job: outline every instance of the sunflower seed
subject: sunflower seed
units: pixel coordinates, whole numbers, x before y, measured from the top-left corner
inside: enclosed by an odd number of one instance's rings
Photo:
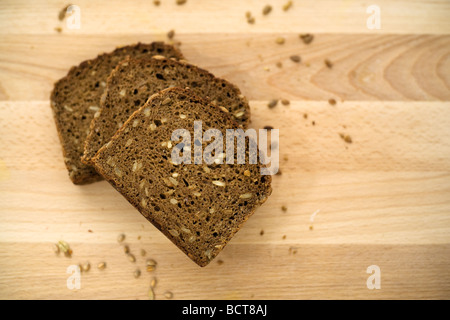
[[[106,262],[102,262],[98,264],[97,267],[98,269],[103,270],[106,268]]]

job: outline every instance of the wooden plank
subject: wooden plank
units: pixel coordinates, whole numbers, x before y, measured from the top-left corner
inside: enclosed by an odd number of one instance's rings
[[[202,269],[190,262],[179,253],[163,245],[131,240],[130,247],[137,257],[137,263],[130,263],[125,256],[121,247],[112,238],[108,244],[71,243],[75,253],[71,259],[53,254],[50,243],[37,242],[27,243],[9,243],[0,245],[0,271],[0,299],[146,299],[151,277],[155,276],[158,280],[155,290],[156,299],[164,299],[164,292],[171,291],[176,299],[274,299],[393,299],[448,299],[450,295],[450,277],[448,272],[450,245],[319,245],[299,244],[295,246],[288,244],[229,244],[221,255],[222,265],[215,262]],[[66,273],[67,266],[90,260],[91,270],[81,276],[81,289],[71,290],[67,288],[67,280],[70,274]],[[373,264],[380,268],[380,289],[369,290],[366,283],[369,276],[366,269]],[[159,265],[154,273],[144,272],[145,258],[139,256],[139,248],[146,248],[150,256],[157,259]],[[107,261],[107,268],[101,272],[95,267],[99,261]],[[139,279],[133,278],[133,271],[139,267],[143,272]],[[95,240],[96,231],[90,237]],[[157,254],[165,249],[165,255]]]
[[[288,0],[273,0],[269,2],[274,10],[267,16],[262,16],[262,9],[266,4],[256,0],[243,1],[237,0],[222,1],[218,0],[191,0],[182,6],[177,6],[174,1],[162,1],[161,7],[155,7],[152,1],[143,0],[124,3],[119,0],[108,1],[107,6],[102,2],[82,0],[76,2],[81,11],[81,28],[77,30],[68,30],[63,22],[58,21],[58,14],[68,2],[57,0],[43,0],[30,2],[25,0],[1,1],[0,8],[0,34],[48,34],[55,33],[54,27],[63,27],[65,32],[73,34],[134,34],[165,33],[171,29],[176,29],[179,34],[228,32],[227,33],[296,32],[332,33],[403,34],[445,34],[450,32],[450,3],[445,0],[428,1],[388,0],[377,0],[376,5],[380,8],[381,30],[372,30],[367,28],[367,19],[371,15],[365,11],[372,4],[362,0],[346,1],[325,0],[321,1],[309,0],[295,1],[290,11],[284,12],[281,8]],[[257,22],[253,25],[248,25],[245,16],[246,11],[251,11]]]
[[[312,45],[302,44],[296,34],[287,34],[284,46],[275,44],[276,34],[190,34],[176,37],[183,42],[182,50],[188,60],[238,85],[244,94],[251,100],[268,100],[280,98],[310,100],[327,100],[331,98],[342,100],[435,101],[450,101],[450,35],[372,35],[342,34],[317,34]],[[101,52],[113,50],[115,46],[141,41],[146,42],[165,39],[161,36],[132,34],[120,36],[88,35],[80,36],[58,35],[23,35],[19,37],[12,35],[3,36],[0,45],[0,100],[48,100],[54,82],[65,75],[70,67],[95,56]],[[292,62],[288,57],[299,53],[303,62],[299,64]],[[333,62],[332,69],[327,68],[324,63],[325,58]],[[282,62],[283,68],[275,67],[278,62]]]

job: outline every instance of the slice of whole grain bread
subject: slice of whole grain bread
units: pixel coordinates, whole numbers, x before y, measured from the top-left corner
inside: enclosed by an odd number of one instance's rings
[[[69,176],[74,184],[84,184],[102,179],[92,167],[82,163],[80,159],[84,150],[84,143],[89,131],[90,123],[100,109],[100,98],[106,86],[106,79],[118,63],[128,57],[155,56],[153,55],[172,57],[178,59],[183,58],[182,54],[174,47],[160,42],[155,42],[150,44],[137,44],[119,48],[109,53],[102,54],[91,60],[84,61],[79,65],[71,68],[65,77],[56,82],[50,98],[57,129],[62,146],[65,164],[69,172]]]
[[[168,88],[154,95],[126,121],[106,145],[101,148],[92,160],[96,170],[154,225],[198,265],[205,266],[221,251],[243,224],[268,197],[271,193],[271,176],[261,175],[260,170],[265,166],[259,163],[250,164],[248,147],[245,152],[245,164],[227,164],[214,161],[208,165],[203,161],[199,164],[175,163],[172,157],[173,152],[185,152],[189,155],[194,155],[195,145],[205,151],[210,142],[203,139],[194,138],[194,121],[202,121],[202,134],[213,128],[219,130],[224,138],[227,130],[240,128],[233,117],[207,101],[194,95],[191,90],[176,88]],[[175,129],[184,129],[188,131],[191,139],[190,146],[171,139]],[[217,160],[227,153],[227,146],[224,141],[223,154],[213,154]],[[231,149],[237,157],[237,142]],[[247,137],[245,143],[250,144],[251,139]]]
[[[247,100],[236,86],[225,80],[216,77],[207,71],[182,61],[174,61],[170,59],[139,58],[124,61],[113,71],[108,79],[105,92],[101,100],[101,107],[99,116],[92,121],[89,134],[86,140],[84,155],[82,159],[85,164],[90,164],[97,151],[106,143],[123,124],[133,112],[141,107],[150,96],[166,88],[173,87],[189,88],[197,95],[203,98],[209,98],[213,104],[230,113],[240,125],[246,128],[250,120],[250,108]]]

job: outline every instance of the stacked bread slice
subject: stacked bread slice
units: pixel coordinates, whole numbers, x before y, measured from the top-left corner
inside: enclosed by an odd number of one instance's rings
[[[205,266],[220,252],[242,225],[271,194],[271,176],[261,175],[262,163],[250,163],[247,149],[244,163],[240,164],[221,161],[206,163],[189,162],[175,163],[172,158],[176,152],[194,156],[194,147],[172,140],[174,131],[181,129],[190,137],[195,136],[195,124],[201,123],[201,133],[211,129],[225,137],[228,129],[247,129],[250,119],[250,110],[247,100],[236,86],[184,61],[181,53],[173,47],[160,43],[141,44],[122,48],[83,63],[71,69],[66,77],[57,82],[51,96],[51,104],[62,145],[66,164],[70,177],[75,184],[87,183],[104,178],[126,198],[148,220],[164,234],[198,265]],[[196,140],[191,143],[205,149],[209,142]],[[225,144],[222,153],[213,156],[223,159],[227,151]],[[246,136],[246,145],[257,142]],[[237,146],[231,146],[232,154],[238,154]]]

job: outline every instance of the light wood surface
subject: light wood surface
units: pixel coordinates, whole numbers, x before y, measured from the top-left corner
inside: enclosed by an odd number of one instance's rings
[[[57,18],[58,13],[67,3],[60,1],[1,1],[0,9],[0,299],[146,299],[151,277],[157,276],[156,299],[165,299],[164,291],[172,291],[175,299],[450,299],[450,102],[450,3],[446,1],[376,1],[381,10],[381,30],[366,29],[367,3],[362,1],[295,1],[288,13],[280,10],[285,1],[268,1],[275,10],[263,17],[261,1],[189,1],[183,6],[164,0],[159,8],[154,7],[151,1],[109,1],[107,6],[91,1],[80,1],[82,29],[69,31]],[[215,261],[205,268],[199,268],[143,218],[135,209],[104,181],[85,186],[72,186],[65,169],[48,99],[54,81],[65,75],[69,67],[117,46],[139,41],[164,40],[169,29],[176,29],[176,39],[188,60],[237,84],[249,99],[252,110],[252,127],[259,128],[268,125],[281,129],[279,147],[282,175],[273,178],[273,194],[236,235]],[[66,267],[89,260],[93,268],[81,276],[81,290],[68,290]],[[381,289],[369,290],[366,285],[370,265],[379,265],[381,272]],[[61,239],[67,241],[74,251],[72,258],[54,255],[51,245]],[[126,241],[137,258],[136,263],[129,263],[116,239],[119,233],[126,233]],[[291,105],[267,109],[267,100],[289,98]],[[151,274],[144,270],[145,258],[157,259],[158,269]],[[310,45],[303,44],[297,34],[311,32],[316,36]],[[257,20],[255,25],[246,24],[245,11],[251,11]],[[288,57],[295,54],[302,56],[301,64],[294,64]],[[277,45],[274,40],[281,35],[287,39],[285,45]],[[143,271],[140,279],[132,277],[136,267]],[[345,142],[339,134],[351,135],[352,144]],[[107,261],[107,269],[100,271],[95,265]],[[325,58],[333,62],[332,70],[324,65]],[[326,101],[335,98],[338,103],[333,107]],[[140,257],[140,249],[147,250],[147,257]],[[62,26],[62,34],[53,29]]]

